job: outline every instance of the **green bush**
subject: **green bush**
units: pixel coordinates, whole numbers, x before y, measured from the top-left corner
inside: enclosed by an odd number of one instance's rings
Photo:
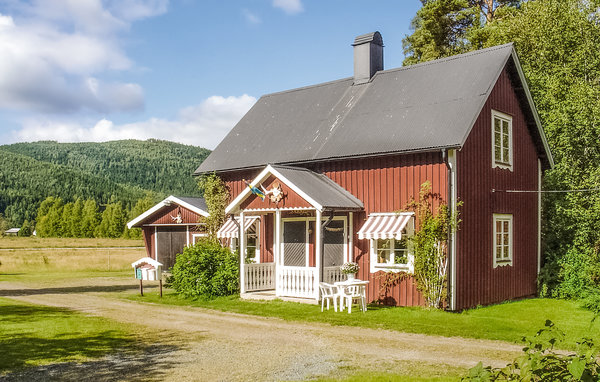
[[[204,240],[197,242],[194,246],[186,247],[181,254],[177,255],[175,264],[172,270],[172,279],[171,286],[179,294],[185,297],[213,297],[231,295],[237,293],[239,288],[239,271],[238,256],[214,241]]]
[[[544,328],[539,330],[532,339],[523,339],[526,345],[523,349],[524,354],[503,368],[484,367],[481,362],[470,370],[468,375],[462,381],[533,381],[600,381],[600,364],[597,360],[598,350],[591,339],[583,338],[578,343],[578,348],[575,354],[558,353],[554,351],[554,346],[565,338],[565,334],[556,328],[551,321],[547,320]]]

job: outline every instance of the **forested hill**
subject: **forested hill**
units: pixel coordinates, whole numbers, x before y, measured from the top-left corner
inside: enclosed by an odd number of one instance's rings
[[[100,206],[110,202],[122,202],[124,208],[129,209],[140,199],[148,195],[156,202],[170,194],[186,196],[199,196],[198,186],[192,173],[211,151],[203,148],[158,140],[139,141],[133,140],[124,140],[101,143],[66,143],[48,142],[22,143],[0,146],[0,211],[10,222],[11,226],[19,226],[26,220],[35,221],[37,209],[42,201],[49,196],[59,197],[65,202],[71,202],[78,198],[95,200]]]
[[[96,200],[99,204],[104,204],[110,201],[120,201],[127,205],[135,204],[137,200],[148,194],[157,197],[156,193],[145,191],[138,187],[120,184],[104,177],[72,169],[65,166],[39,161],[26,156],[5,151],[0,149],[0,186],[0,211],[15,225],[20,226],[24,220],[34,221],[38,206],[47,196],[55,196],[67,201],[73,200],[77,197]]]
[[[40,161],[62,165],[107,178],[114,182],[136,186],[163,194],[175,194],[191,196],[199,194],[196,181],[192,176],[193,172],[211,151],[205,148],[152,139],[147,141],[129,140],[114,141],[99,143],[60,143],[48,141],[29,143],[19,143],[10,145],[0,146],[0,150],[4,150],[24,155]]]

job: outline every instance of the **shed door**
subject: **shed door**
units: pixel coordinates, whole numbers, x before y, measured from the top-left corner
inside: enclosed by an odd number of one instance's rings
[[[163,264],[163,269],[167,270],[172,267],[175,263],[176,254],[181,253],[186,245],[187,244],[186,227],[159,227],[157,232],[158,256],[157,260]]]

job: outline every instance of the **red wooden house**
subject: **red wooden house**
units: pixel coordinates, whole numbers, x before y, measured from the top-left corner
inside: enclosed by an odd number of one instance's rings
[[[242,294],[260,290],[271,290],[278,296],[318,298],[318,282],[340,280],[339,265],[351,259],[360,264],[359,279],[369,280],[368,300],[380,300],[380,272],[412,271],[411,249],[406,240],[415,230],[414,215],[400,212],[412,198],[418,198],[420,186],[427,180],[453,211],[462,200],[460,229],[449,237],[449,307],[454,310],[534,295],[540,264],[540,194],[511,192],[540,190],[542,172],[554,163],[515,51],[509,44],[397,69],[383,70],[383,42],[379,32],[358,36],[354,42],[354,77],[263,96],[198,168],[196,174],[216,171],[231,189],[231,202],[225,211],[238,221],[227,222],[218,234],[222,237],[238,238],[242,256],[252,257],[253,263],[242,261],[241,284]],[[424,303],[413,280],[409,277],[388,291],[386,302],[402,306],[419,305]],[[250,190],[245,181],[267,194],[264,200]]]
[[[138,227],[142,229],[142,234],[147,256],[161,263],[165,271],[175,264],[176,255],[182,252],[184,247],[195,243],[197,239],[206,235],[200,222],[202,218],[208,216],[207,208],[203,198],[187,197],[178,197],[171,195],[131,221],[127,223],[128,228]]]

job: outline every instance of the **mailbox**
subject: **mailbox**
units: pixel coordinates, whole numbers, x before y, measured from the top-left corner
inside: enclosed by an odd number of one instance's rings
[[[136,261],[137,262],[132,263],[132,267],[134,268],[134,275],[136,279],[143,280],[160,280],[162,273],[162,264],[159,262],[149,257],[145,257]]]

